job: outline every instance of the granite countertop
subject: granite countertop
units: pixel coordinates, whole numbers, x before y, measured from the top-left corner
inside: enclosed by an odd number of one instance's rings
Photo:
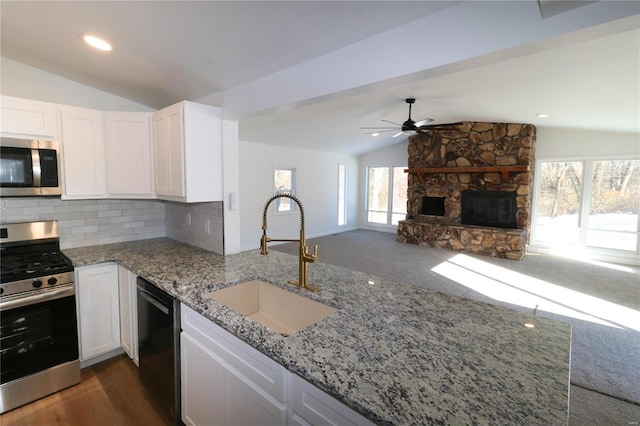
[[[274,251],[263,257],[258,251],[222,256],[165,238],[63,250],[76,267],[106,262],[116,262],[153,283],[236,336],[375,422],[381,424],[567,424],[571,328],[567,324],[376,277],[320,262],[309,265],[309,282],[322,288],[319,293],[311,293],[286,284],[286,279],[298,277],[297,257]],[[209,292],[252,279],[261,279],[337,308],[337,313],[289,337],[275,333],[212,300],[202,297]],[[535,323],[534,329],[524,328],[524,322]]]

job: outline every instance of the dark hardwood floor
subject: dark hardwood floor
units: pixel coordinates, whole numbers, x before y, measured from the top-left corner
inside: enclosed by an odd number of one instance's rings
[[[81,373],[81,383],[3,414],[0,417],[0,426],[60,426],[64,425],[73,426],[156,425],[163,426],[168,425],[156,410],[151,399],[138,380],[137,366],[125,355],[119,356],[83,369]]]

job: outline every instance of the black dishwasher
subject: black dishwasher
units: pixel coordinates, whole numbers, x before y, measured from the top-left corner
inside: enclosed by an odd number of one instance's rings
[[[138,276],[137,284],[138,330],[139,362],[139,379],[158,407],[161,412],[171,424],[180,424],[180,352],[179,348],[180,328],[180,309],[179,302],[174,298],[147,281]]]

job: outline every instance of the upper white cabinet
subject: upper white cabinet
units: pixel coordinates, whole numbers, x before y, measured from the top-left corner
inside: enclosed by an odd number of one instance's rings
[[[0,131],[3,136],[13,137],[55,139],[57,138],[56,104],[6,96],[0,96]]]
[[[60,123],[64,170],[63,198],[70,199],[104,198],[106,194],[105,175],[105,164],[103,118],[103,111],[66,106],[59,106],[60,116]]]
[[[121,347],[120,336],[119,292],[118,283],[118,269],[115,263],[76,268],[76,278],[78,295],[77,299],[80,335],[80,357],[82,361],[113,351]]]
[[[104,118],[105,142],[104,146],[106,157],[106,190],[109,198],[154,198],[152,163],[152,148],[150,127],[152,113],[136,112],[104,112]]]
[[[222,184],[222,141],[221,112],[220,108],[194,103],[187,100],[155,112],[153,118],[155,170],[155,190],[158,198],[183,202],[200,202],[221,201],[223,197]]]

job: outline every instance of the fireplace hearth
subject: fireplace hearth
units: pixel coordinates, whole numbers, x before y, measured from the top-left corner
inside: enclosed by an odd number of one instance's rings
[[[462,192],[461,203],[461,223],[467,225],[472,225],[502,228],[517,229],[516,213],[517,209],[516,198],[517,194],[513,192],[489,191],[472,191],[468,190]]]

